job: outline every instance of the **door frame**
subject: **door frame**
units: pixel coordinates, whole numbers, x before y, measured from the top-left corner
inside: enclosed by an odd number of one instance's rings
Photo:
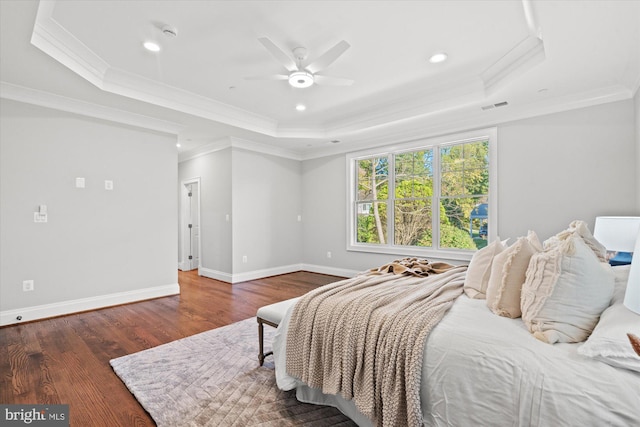
[[[197,184],[198,191],[196,195],[196,201],[199,229],[200,227],[199,237],[197,246],[198,254],[198,263],[197,267],[198,273],[202,265],[202,226],[201,203],[201,177],[195,177],[193,178],[181,181],[180,202],[180,212],[181,216],[180,225],[181,255],[179,262],[179,269],[183,271],[191,270],[190,262],[186,257],[189,252],[190,246],[189,233],[187,233],[190,218],[188,216],[188,208],[189,202],[187,185],[192,184]]]

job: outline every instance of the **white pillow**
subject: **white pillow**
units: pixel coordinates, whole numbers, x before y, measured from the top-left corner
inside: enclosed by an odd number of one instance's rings
[[[503,242],[497,240],[474,253],[467,270],[464,286],[464,291],[467,296],[474,299],[486,299],[486,291],[490,277],[492,261],[495,256],[504,250],[505,246]]]
[[[555,245],[571,236],[576,235],[580,236],[587,245],[596,255],[601,262],[607,262],[606,255],[606,248],[599,242],[595,239],[590,231],[586,222],[580,220],[576,220],[571,222],[568,228],[553,236],[544,242],[544,247],[547,248]]]
[[[494,257],[491,268],[491,273],[486,293],[487,306],[497,315],[512,318],[521,317],[521,289],[525,281],[527,268],[531,257],[534,253],[542,251],[542,246],[535,232],[529,231],[527,237],[521,237],[512,245]]]
[[[586,342],[578,348],[578,354],[595,359],[616,367],[640,372],[640,358],[633,349],[627,336],[628,332],[640,337],[640,315],[634,313],[625,307],[620,301],[609,307],[603,312],[597,325],[593,332]]]
[[[600,315],[611,301],[614,285],[614,274],[610,265],[602,261],[578,233],[572,233],[543,251],[535,254],[531,258],[522,290],[522,299],[521,304],[523,321],[534,336],[542,341],[552,344],[558,342],[581,342],[587,339],[598,321]]]

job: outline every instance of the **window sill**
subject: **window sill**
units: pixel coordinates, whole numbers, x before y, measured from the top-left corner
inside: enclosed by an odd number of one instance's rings
[[[346,251],[394,255],[401,257],[417,257],[432,260],[457,261],[465,261],[467,264],[471,259],[476,251],[449,250],[414,247],[390,246],[357,245],[347,245]]]

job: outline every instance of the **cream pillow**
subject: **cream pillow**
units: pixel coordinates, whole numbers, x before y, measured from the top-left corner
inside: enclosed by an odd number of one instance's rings
[[[612,267],[615,275],[614,293],[611,304],[602,314],[592,334],[584,344],[578,348],[578,353],[584,356],[592,358],[616,367],[640,372],[640,358],[633,349],[626,334],[630,333],[640,336],[640,316],[627,309],[623,304],[630,269],[629,265]]]
[[[595,239],[590,231],[586,222],[580,220],[576,220],[571,222],[568,228],[557,234],[546,241],[544,245],[545,248],[552,246],[569,237],[575,235],[580,236],[588,247],[594,252],[600,261],[607,262],[606,255],[606,248],[599,242]]]
[[[534,253],[542,251],[542,246],[535,232],[529,231],[527,237],[520,237],[514,244],[495,256],[491,266],[491,272],[486,293],[487,306],[497,315],[512,318],[517,318],[521,316],[521,289],[525,280],[530,259]]]
[[[467,270],[464,286],[464,291],[467,296],[474,299],[485,299],[486,295],[486,291],[490,276],[492,262],[495,256],[504,250],[505,246],[503,242],[497,240],[474,253]]]
[[[532,256],[526,274],[526,279],[522,289],[522,298],[521,305],[523,321],[536,338],[548,343],[565,342],[581,342],[587,339],[596,324],[601,313],[610,304],[614,286],[614,274],[610,264],[601,261],[592,249],[577,232],[559,239],[557,243]]]
[[[619,302],[606,309],[602,314],[598,323],[593,332],[586,342],[578,348],[578,354],[595,359],[616,367],[640,372],[640,357],[634,351],[626,333],[630,333],[640,336],[640,315],[632,312]]]

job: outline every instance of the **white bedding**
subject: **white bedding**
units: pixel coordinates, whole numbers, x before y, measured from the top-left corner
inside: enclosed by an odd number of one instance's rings
[[[577,349],[581,344],[547,344],[537,340],[527,331],[521,319],[508,319],[491,313],[484,300],[473,300],[463,294],[431,333],[426,343],[422,375],[421,404],[426,426],[465,426],[480,425],[503,426],[640,426],[640,373],[616,368],[578,354]],[[291,310],[288,311],[277,330],[273,345],[278,386],[286,391],[297,387],[298,400],[307,402],[335,406],[361,426],[371,426],[369,420],[357,411],[353,403],[336,396],[328,396],[307,387],[285,373],[286,333]]]

